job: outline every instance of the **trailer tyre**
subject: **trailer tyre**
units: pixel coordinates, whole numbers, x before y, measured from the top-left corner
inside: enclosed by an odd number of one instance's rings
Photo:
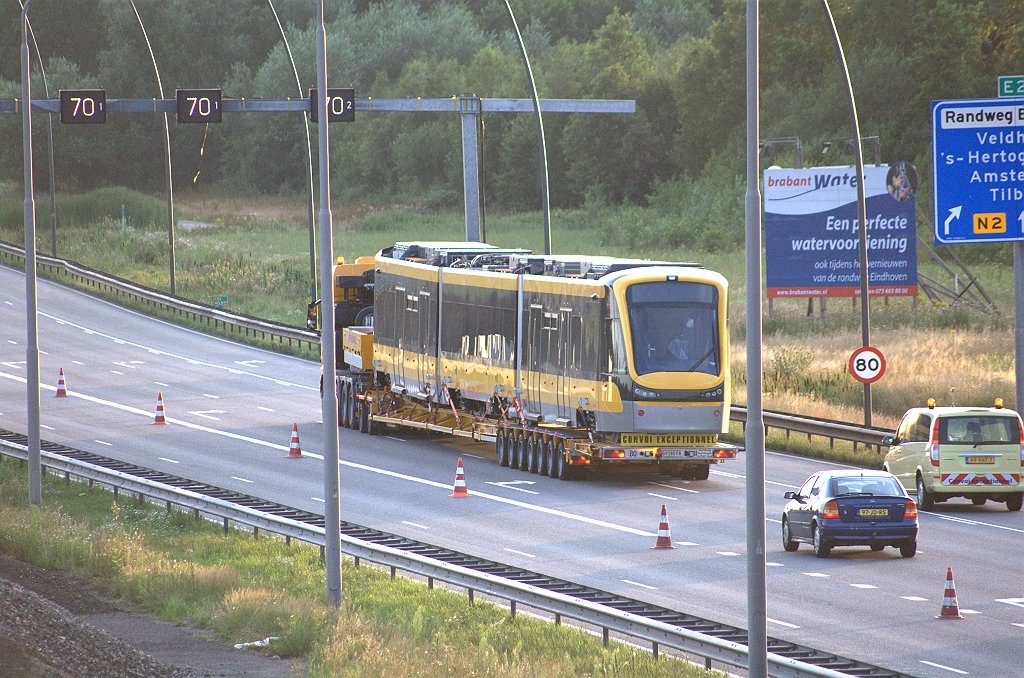
[[[699,464],[695,465],[685,465],[679,474],[680,479],[695,480],[706,480],[709,478],[710,470],[710,464]]]
[[[574,479],[574,470],[565,457],[565,450],[563,441],[559,440],[556,444],[554,451],[556,476],[561,480],[565,481]]]
[[[508,443],[510,450],[509,454],[510,460],[509,467],[515,469],[519,469],[519,460],[522,436],[512,431],[509,435]]]
[[[539,439],[537,444],[538,452],[538,473],[543,476],[549,475],[550,451],[550,445],[549,440]]]
[[[350,428],[350,420],[351,390],[351,383],[347,382],[344,382],[341,389],[340,410],[340,425],[346,428]]]
[[[361,402],[357,397],[357,393],[354,392],[350,394],[350,427],[352,430],[359,431],[361,426]]]
[[[528,469],[530,473],[538,474],[540,467],[540,444],[537,437],[530,437],[527,444],[527,451]]]
[[[520,471],[528,472],[529,468],[529,456],[528,454],[529,440],[525,435],[521,434],[517,437],[518,467]]]
[[[509,436],[503,431],[499,430],[496,435],[495,441],[497,458],[500,466],[505,467],[509,466],[510,457],[509,442]]]
[[[359,432],[366,433],[368,432],[367,428],[369,411],[369,402],[365,399],[359,402]]]

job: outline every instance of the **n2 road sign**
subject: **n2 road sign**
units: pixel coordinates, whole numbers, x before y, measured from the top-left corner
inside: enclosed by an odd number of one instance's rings
[[[935,242],[939,244],[1024,241],[1024,98],[999,98],[978,100],[934,101],[932,109]]]
[[[874,347],[866,346],[854,351],[849,361],[849,370],[854,379],[862,383],[872,383],[880,379],[884,374],[886,367],[886,363],[881,351]]]

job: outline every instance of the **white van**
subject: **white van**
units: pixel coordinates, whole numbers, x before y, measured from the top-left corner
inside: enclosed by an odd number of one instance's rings
[[[911,408],[905,415],[894,437],[885,439],[890,448],[884,459],[884,469],[895,475],[906,489],[917,492],[917,503],[922,510],[932,510],[935,502],[942,502],[954,497],[969,497],[975,505],[983,505],[988,500],[1006,503],[1008,511],[1021,511],[1024,489],[1021,484],[1021,473],[1024,462],[1024,424],[1016,412],[1001,407],[1001,401],[993,408],[936,407],[930,399],[928,408]]]

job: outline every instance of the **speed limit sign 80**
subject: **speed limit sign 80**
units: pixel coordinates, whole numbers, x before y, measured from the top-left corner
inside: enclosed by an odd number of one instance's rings
[[[879,349],[869,346],[865,346],[854,351],[849,360],[849,372],[858,381],[864,383],[873,383],[882,377],[886,368],[886,363],[884,357]]]

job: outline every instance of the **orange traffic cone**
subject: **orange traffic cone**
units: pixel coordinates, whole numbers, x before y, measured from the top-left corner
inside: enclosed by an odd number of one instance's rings
[[[465,475],[462,458],[459,457],[458,461],[456,477],[454,485],[453,492],[449,497],[460,498],[468,497],[470,496],[467,490],[465,480]]]
[[[964,617],[960,614],[952,571],[952,567],[948,567],[947,571],[943,601],[940,615],[935,619],[963,619]]]
[[[59,379],[56,393],[55,397],[68,397],[68,394],[66,388],[65,378],[62,366],[59,373]]]
[[[302,458],[302,452],[300,447],[299,438],[297,427],[297,423],[293,423],[293,428],[289,448],[289,454],[284,458]]]
[[[674,549],[677,548],[673,545],[667,516],[667,507],[663,503],[656,544],[651,549]]]
[[[153,424],[158,424],[165,425],[168,423],[165,417],[164,402],[163,404],[162,392],[158,392],[158,399],[155,416]]]

